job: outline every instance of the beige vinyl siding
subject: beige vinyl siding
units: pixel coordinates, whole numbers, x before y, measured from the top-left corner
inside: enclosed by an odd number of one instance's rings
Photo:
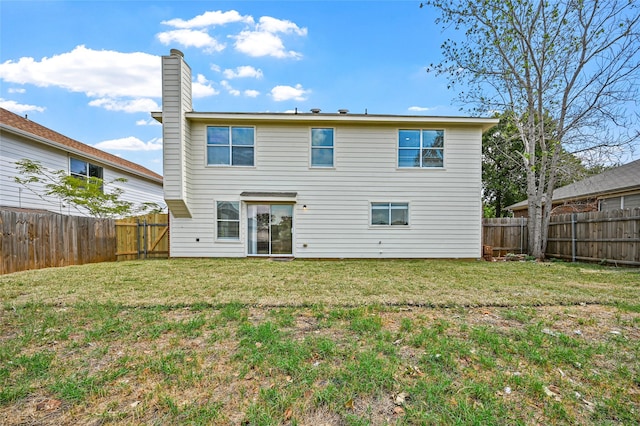
[[[183,119],[184,112],[191,110],[191,73],[188,65],[183,62],[180,57],[166,55],[163,59],[162,75],[163,81],[163,111],[162,115],[163,129],[163,137],[165,141],[172,140],[170,144],[164,143],[163,167],[164,175],[164,197],[174,213],[188,217],[190,213],[188,208],[189,194],[189,178],[186,170],[190,165],[190,129],[189,122]]]
[[[394,125],[334,124],[334,169],[309,168],[310,125],[296,124],[256,124],[255,167],[215,167],[206,165],[206,122],[192,122],[190,179],[192,220],[172,217],[171,256],[246,256],[246,203],[242,203],[240,243],[215,242],[215,200],[238,201],[243,191],[283,192],[297,192],[294,214],[294,256],[316,258],[362,257],[367,258],[389,257],[442,258],[480,258],[481,238],[481,207],[480,196],[481,174],[481,127],[445,127],[445,169],[397,169],[397,140],[399,127]],[[408,227],[391,227],[379,228],[370,226],[370,202],[409,202],[410,223]],[[211,124],[222,125],[238,124],[217,122]],[[417,124],[415,128],[424,128],[424,124]]]

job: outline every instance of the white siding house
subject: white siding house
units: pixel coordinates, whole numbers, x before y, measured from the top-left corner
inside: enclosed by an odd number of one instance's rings
[[[172,50],[170,55],[163,57],[163,111],[151,114],[163,124],[165,187],[165,198],[170,209],[171,257],[190,257],[294,256],[300,258],[480,258],[481,252],[481,133],[496,124],[498,119],[351,114],[344,110],[337,113],[212,113],[192,111],[190,94],[191,72],[180,51]]]
[[[106,181],[110,181],[117,178],[124,178],[128,181],[124,183],[112,183],[113,187],[121,187],[124,191],[122,200],[136,203],[149,202],[164,206],[162,180],[161,176],[139,165],[102,151],[67,137],[0,107],[0,206],[47,210],[70,215],[84,215],[85,213],[71,206],[62,205],[57,198],[42,199],[21,185],[15,182],[15,178],[18,174],[15,162],[24,159],[38,161],[51,171],[64,170],[71,174],[94,173]],[[35,188],[36,192],[43,193],[45,189],[39,190]]]

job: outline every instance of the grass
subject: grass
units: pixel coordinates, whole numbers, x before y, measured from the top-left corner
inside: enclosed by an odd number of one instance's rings
[[[591,265],[433,261],[324,261],[194,260],[190,259],[89,265],[25,272],[0,277],[0,416],[9,424],[189,424],[286,425],[593,424],[638,424],[640,416],[640,273],[631,269],[620,270]]]
[[[476,262],[407,260],[384,261],[368,260],[268,262],[258,259],[175,259],[167,261],[136,261],[75,266],[24,272],[0,276],[0,300],[20,304],[36,301],[48,304],[107,303],[115,301],[133,306],[174,306],[199,304],[203,307],[231,303],[270,306],[333,305],[348,306],[402,304],[436,307],[457,306],[497,306],[526,305],[530,306],[585,303],[632,304],[638,294],[639,274],[635,270],[609,269],[595,265],[557,263],[515,262],[492,263]]]

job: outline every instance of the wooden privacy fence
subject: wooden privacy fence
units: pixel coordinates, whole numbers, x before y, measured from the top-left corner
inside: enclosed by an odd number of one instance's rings
[[[128,260],[158,258],[167,258],[169,254],[169,229],[168,214],[148,214],[150,215],[120,219],[115,222],[117,245],[116,254],[117,260]]]
[[[4,274],[33,269],[110,261],[116,261],[115,228],[114,220],[74,216],[68,216],[46,211],[32,211],[20,209],[2,208],[0,212],[0,274]]]
[[[617,264],[640,266],[640,208],[599,212],[565,214],[553,216],[551,220],[546,254],[551,257],[567,259],[574,261],[596,261]]]
[[[600,212],[578,213],[555,215],[551,217],[546,255],[550,257],[562,258],[574,261],[593,261],[635,266],[640,266],[640,207],[632,210],[616,210]],[[525,218],[497,218],[495,219],[483,219],[483,244],[493,246],[494,256],[503,255],[507,253],[523,253],[527,251],[527,227]]]
[[[528,248],[527,218],[483,218],[483,245],[493,247],[493,256],[503,256],[509,253],[526,253]]]

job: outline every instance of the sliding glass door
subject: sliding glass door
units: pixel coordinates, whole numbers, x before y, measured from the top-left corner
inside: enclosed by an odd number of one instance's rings
[[[292,255],[293,241],[292,237],[293,221],[293,205],[289,204],[248,204],[248,219],[248,255]]]

